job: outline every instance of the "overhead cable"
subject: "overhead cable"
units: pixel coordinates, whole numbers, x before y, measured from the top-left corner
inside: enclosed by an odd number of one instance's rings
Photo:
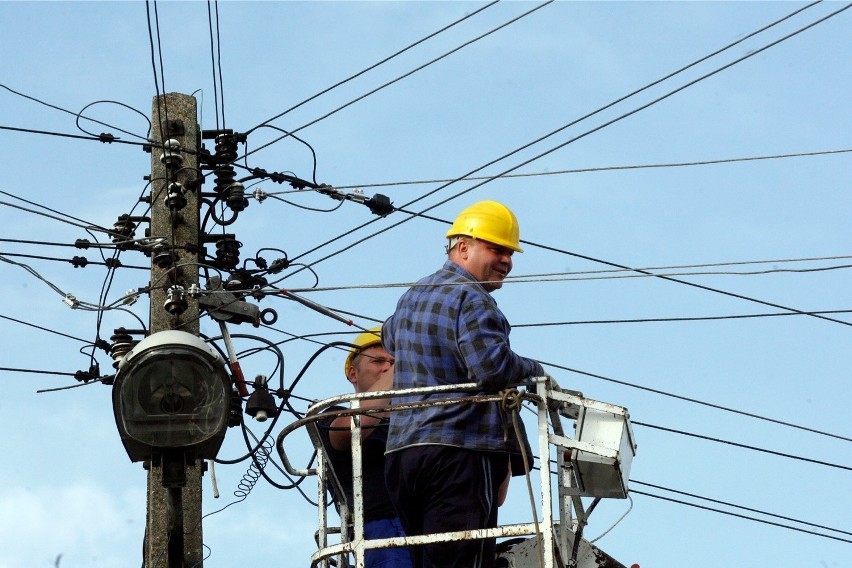
[[[724,444],[787,458],[844,470],[852,471],[852,467],[795,455],[757,447],[722,439],[671,428],[641,422],[633,420],[631,424],[635,425],[668,432],[686,436]]]
[[[643,110],[693,85],[764,51],[838,14],[851,6],[847,6],[804,27],[730,62],[638,107],[551,148],[504,171],[488,178],[425,209],[421,213],[426,212],[468,193],[488,183],[556,151],[574,142]],[[777,24],[806,8],[802,8],[783,18],[727,46],[616,100],[522,146],[473,170],[451,182],[438,187],[407,203],[402,207],[407,207],[432,195],[459,181],[542,141],[633,96],[680,73],[689,68]],[[315,265],[350,249],[354,246],[409,221],[411,216],[373,233],[339,250],[325,256],[310,264]],[[342,236],[348,235],[377,221],[373,219],[341,235],[328,240],[295,257],[300,258],[336,241]],[[290,276],[300,271],[296,270]]]
[[[540,364],[560,369],[593,378],[626,386],[680,400],[697,404],[724,411],[765,421],[845,441],[852,442],[852,438],[827,432],[764,416],[692,398],[636,384],[565,366],[536,359]]]
[[[67,214],[7,192],[0,189],[0,193],[48,211],[55,214],[55,216],[49,215],[6,202],[0,201],[0,205],[4,205],[39,215],[43,216],[85,229],[98,231],[113,234],[115,233],[111,230],[83,220]],[[78,222],[76,223],[69,221],[69,218]]]
[[[804,313],[786,312],[716,316],[694,316],[659,318],[644,318],[609,320],[586,320],[555,322],[521,323],[512,323],[512,328],[560,326],[577,325],[605,324],[646,323],[681,322],[712,321],[721,320],[750,319],[785,316],[804,316],[816,314],[850,314],[852,310],[821,310],[819,311],[809,311]]]
[[[214,102],[216,131],[219,131],[219,118],[220,120],[219,107],[221,101],[221,110],[222,130],[226,130],[225,121],[224,94],[221,63],[221,37],[219,25],[219,20],[218,1],[215,2],[215,35],[211,9],[211,5],[210,0],[207,1],[208,20],[208,24],[210,39],[211,63],[213,78]]]
[[[729,158],[683,162],[676,162],[652,164],[591,167],[541,172],[513,173],[504,175],[499,179],[505,179],[587,173],[645,169],[654,169],[701,166],[755,161],[819,156],[850,153],[852,149],[817,151],[736,158]],[[352,185],[335,185],[335,189],[352,189],[375,188],[453,182],[458,181],[458,178],[437,178],[439,179],[407,181],[372,183]],[[467,181],[490,179],[492,176],[468,176],[463,179]]]
[[[686,496],[751,512],[773,517],[834,532],[840,533],[852,536],[852,532],[810,522],[761,510],[740,505],[720,500],[710,498],[653,484],[630,479],[629,482],[632,485],[640,485]]]
[[[123,133],[137,138],[146,139],[144,137],[89,117],[82,115],[82,112],[89,106],[98,102],[114,102],[139,113],[139,111],[122,103],[115,101],[98,101],[95,103],[91,103],[85,107],[79,112],[76,113],[58,106],[51,104],[39,99],[14,90],[4,84],[0,83],[0,88],[3,88],[16,95],[33,101],[48,107],[77,117],[77,119],[81,118]],[[60,135],[55,133],[36,131],[27,131],[32,132]]]
[[[420,39],[398,51],[349,77],[340,81],[280,113],[266,120],[260,124],[248,130],[245,134],[250,134],[255,130],[275,120],[284,116],[292,111],[317,98],[354,79],[374,69],[447,30],[475,15],[497,4],[499,0],[495,0],[471,12],[467,13],[461,18],[438,30]]]
[[[315,124],[360,101],[391,85],[396,83],[449,56],[474,43],[516,22],[555,1],[556,0],[546,0],[545,2],[487,32],[476,37],[445,53],[421,65],[402,75],[395,78],[368,92],[301,126],[292,130],[295,133]],[[254,153],[271,145],[287,137],[289,135],[284,135],[273,140],[245,154],[244,156]]]
[[[0,371],[11,372],[23,373],[42,374],[50,375],[69,376],[75,376],[75,373],[67,372],[52,371],[31,369],[26,368],[22,368],[0,367]]]
[[[748,516],[728,511],[713,508],[672,498],[632,489],[631,494],[637,495],[642,495],[709,511],[736,517],[743,519],[766,524],[817,536],[849,543],[852,543],[852,540],[844,538],[817,532],[771,521]]]
[[[84,343],[89,344],[90,342],[86,340],[63,333],[58,331],[21,320],[0,314],[0,318],[17,323],[38,329],[47,332],[55,334],[69,339],[73,339]]]

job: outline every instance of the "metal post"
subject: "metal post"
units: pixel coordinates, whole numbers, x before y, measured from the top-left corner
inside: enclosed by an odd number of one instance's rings
[[[150,332],[178,329],[197,335],[200,329],[198,320],[199,310],[197,302],[189,300],[185,293],[199,282],[199,188],[192,187],[198,177],[197,151],[201,148],[195,97],[171,93],[154,98],[152,108],[151,216],[150,237],[163,238],[163,245],[152,254],[150,305]],[[166,488],[163,484],[164,462],[150,464],[148,471],[148,486],[146,540],[144,548],[144,568],[199,568],[202,564],[201,495],[201,479],[204,463],[191,457],[178,465],[185,475],[186,482],[183,486]],[[179,145],[165,151],[174,141]]]

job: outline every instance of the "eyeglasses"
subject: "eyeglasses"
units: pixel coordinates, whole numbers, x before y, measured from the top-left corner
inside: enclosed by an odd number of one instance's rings
[[[387,363],[391,366],[395,364],[395,359],[393,358],[382,357],[378,357],[367,355],[363,355],[367,358],[372,362],[380,365],[386,363]]]

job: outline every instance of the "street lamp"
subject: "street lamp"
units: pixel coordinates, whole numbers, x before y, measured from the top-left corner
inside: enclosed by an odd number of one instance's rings
[[[163,463],[163,485],[180,485],[186,480],[181,478],[184,464],[199,459],[214,459],[221,446],[227,426],[230,401],[230,384],[224,360],[217,350],[196,336],[180,330],[167,330],[152,334],[138,343],[119,361],[113,392],[114,415],[122,442],[132,462],[149,460],[156,464]]]

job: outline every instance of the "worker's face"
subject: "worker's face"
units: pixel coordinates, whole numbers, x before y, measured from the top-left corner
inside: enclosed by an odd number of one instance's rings
[[[464,239],[458,243],[460,257],[463,261],[462,266],[478,280],[488,292],[498,289],[502,286],[502,282],[512,269],[513,264],[512,260],[513,250],[487,241],[475,239]]]
[[[350,380],[355,387],[356,392],[363,392],[370,389],[375,390],[388,390],[392,389],[394,359],[382,346],[376,345],[364,349],[355,359],[350,369]]]

